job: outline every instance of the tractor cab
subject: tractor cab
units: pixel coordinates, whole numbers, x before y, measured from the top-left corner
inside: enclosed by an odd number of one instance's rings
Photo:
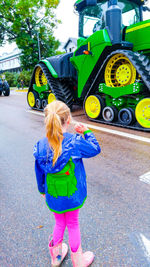
[[[133,24],[137,23],[143,20],[142,11],[142,6],[145,2],[141,0],[131,0],[133,1],[125,0],[121,0],[117,1],[113,0],[105,1],[107,0],[103,0],[91,1],[85,0],[83,1],[77,1],[75,5],[75,9],[78,11],[79,15],[79,37],[83,37],[86,38],[93,34],[93,33],[106,27],[106,12],[111,4],[115,4],[116,3],[120,9],[122,14],[121,23],[121,29],[125,26],[129,26]]]

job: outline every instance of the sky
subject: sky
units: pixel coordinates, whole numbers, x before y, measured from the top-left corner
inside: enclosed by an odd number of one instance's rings
[[[76,0],[60,0],[60,3],[56,11],[57,18],[61,20],[62,22],[55,31],[54,34],[54,36],[62,42],[68,42],[66,41],[70,38],[68,37],[73,37],[77,38],[78,36],[78,16],[74,11],[74,2],[75,4]],[[6,44],[4,47],[0,47],[0,56],[5,52],[12,52],[16,45],[14,44],[8,45],[10,44]],[[149,15],[150,13],[146,12],[146,19],[150,19]],[[147,5],[150,7],[150,0],[149,0]]]
[[[57,16],[57,18],[61,20],[62,22],[61,26],[60,24],[57,30],[55,30],[55,35],[59,40],[63,42],[67,41],[69,37],[73,37],[77,38],[78,36],[78,16],[74,11],[74,3],[77,1],[73,0],[61,0],[56,12]]]

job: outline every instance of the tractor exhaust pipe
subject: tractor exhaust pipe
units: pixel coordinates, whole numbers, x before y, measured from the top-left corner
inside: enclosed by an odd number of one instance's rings
[[[121,42],[121,21],[122,13],[120,8],[117,4],[118,1],[116,0],[109,0],[108,3],[108,9],[106,11],[106,28],[108,31],[112,44],[120,44]]]

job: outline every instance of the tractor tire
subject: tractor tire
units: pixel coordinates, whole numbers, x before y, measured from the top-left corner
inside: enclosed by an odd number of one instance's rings
[[[142,127],[146,128],[150,128],[150,98],[145,98],[141,100],[137,105],[135,111],[135,115],[138,122]]]
[[[27,99],[28,105],[32,108],[34,108],[36,105],[36,100],[39,96],[39,94],[35,91],[29,91],[27,95]]]
[[[123,125],[127,125],[127,126],[132,124],[135,120],[134,110],[131,108],[124,108],[120,110],[118,114],[118,118],[119,122]]]
[[[3,95],[5,96],[9,96],[10,94],[10,89],[8,84],[5,80],[3,86]]]
[[[106,106],[103,110],[102,115],[103,119],[107,122],[109,122],[116,121],[116,120],[118,116],[118,111],[116,107],[112,107]]]
[[[41,109],[42,102],[41,99],[37,98],[36,101],[35,105],[38,110]]]
[[[87,117],[94,119],[99,118],[101,116],[103,108],[104,108],[105,104],[103,99],[100,95],[96,94],[97,95],[92,95],[88,96],[86,100],[85,99],[84,107],[85,115],[86,113]]]
[[[42,102],[41,107],[42,105],[42,109],[44,109],[47,105],[48,103],[47,99],[43,99]]]

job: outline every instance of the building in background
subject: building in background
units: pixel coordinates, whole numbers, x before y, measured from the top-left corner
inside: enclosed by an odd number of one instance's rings
[[[4,52],[0,58],[0,73],[7,72],[5,71],[14,72],[20,72],[21,70],[20,57],[21,53],[19,49],[17,48],[15,48],[12,52],[8,53]]]
[[[10,52],[3,52],[3,53],[0,57],[0,73],[3,73],[7,71],[12,72],[18,72],[22,71],[21,66],[20,59],[21,51],[16,47]],[[58,49],[59,51],[68,53],[69,52],[74,52],[77,47],[77,40],[76,38],[72,38],[70,37],[66,43],[62,42],[61,43],[59,48]]]
[[[64,44],[64,48],[67,53],[70,52],[74,52],[77,47],[77,39],[75,38],[69,38],[65,45]]]
[[[65,53],[66,52],[64,48],[65,42],[61,42],[58,48],[58,52],[59,50],[61,53]]]

